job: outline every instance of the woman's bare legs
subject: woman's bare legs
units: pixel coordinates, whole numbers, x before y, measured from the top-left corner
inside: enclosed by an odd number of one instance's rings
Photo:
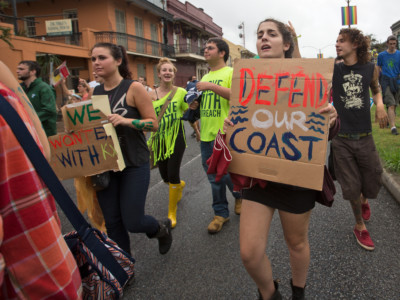
[[[310,251],[308,237],[309,219],[310,221],[311,210],[303,214],[295,214],[282,211],[279,211],[282,226],[286,242],[289,250],[292,273],[292,279],[293,285],[301,288],[305,287],[308,270],[310,262]]]
[[[243,199],[240,220],[240,248],[241,258],[247,271],[257,285],[262,295],[263,299],[269,299],[274,294],[275,290],[270,262],[266,254],[266,249],[271,221],[274,213],[274,209],[253,201]]]

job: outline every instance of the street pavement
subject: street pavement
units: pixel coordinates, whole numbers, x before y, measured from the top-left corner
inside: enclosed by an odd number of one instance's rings
[[[170,251],[165,255],[159,255],[157,239],[149,239],[143,234],[131,234],[131,246],[136,263],[135,268],[135,281],[125,289],[124,299],[257,299],[257,288],[242,265],[239,252],[239,217],[233,213],[234,199],[228,190],[231,214],[230,220],[218,234],[209,235],[206,228],[213,217],[211,189],[201,165],[199,144],[190,135],[192,129],[186,125],[188,147],[185,153],[181,168],[181,178],[186,181],[183,197],[178,206],[177,226],[173,231],[173,243]],[[309,231],[311,252],[311,260],[306,289],[306,299],[371,299],[400,300],[399,284],[400,272],[400,205],[392,196],[384,186],[376,199],[370,200],[372,215],[367,227],[375,243],[375,250],[371,252],[365,250],[358,245],[353,234],[354,219],[349,203],[342,198],[340,187],[338,186],[333,207],[329,208],[317,204],[312,214]],[[289,299],[291,294],[289,281],[291,277],[288,253],[277,212],[273,220],[269,237],[267,252],[271,262],[275,278],[280,278],[280,289],[284,299]],[[151,179],[146,206],[146,213],[159,218],[166,218],[168,209],[168,186],[162,182],[157,169],[151,171]],[[61,211],[60,215],[64,233],[73,230]],[[75,193],[72,180],[62,182],[75,200]]]

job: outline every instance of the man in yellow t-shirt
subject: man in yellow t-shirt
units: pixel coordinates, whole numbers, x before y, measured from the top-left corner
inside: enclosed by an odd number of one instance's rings
[[[223,128],[224,119],[228,117],[230,105],[229,103],[233,69],[226,66],[226,62],[229,56],[229,47],[226,42],[218,38],[212,38],[207,41],[204,51],[204,57],[210,68],[210,72],[206,75],[196,84],[197,90],[202,92],[200,107],[201,133],[201,152],[203,169],[207,172],[208,168],[206,162],[212,153],[215,138],[219,130]],[[229,175],[224,176],[219,182],[215,181],[215,175],[208,174],[208,179],[211,185],[213,200],[214,218],[208,226],[208,233],[218,233],[222,228],[223,224],[229,220],[229,214],[228,203],[226,195],[226,187],[227,185],[235,198],[235,213],[240,215],[241,203],[240,193],[233,191],[233,185]],[[195,109],[197,105],[195,100],[190,108]]]

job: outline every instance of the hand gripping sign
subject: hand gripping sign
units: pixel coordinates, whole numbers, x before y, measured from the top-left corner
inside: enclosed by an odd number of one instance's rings
[[[334,63],[334,59],[246,59],[235,61],[230,102],[231,106],[229,118],[235,125],[227,130],[226,141],[232,155],[232,162],[229,167],[229,171],[235,173],[251,177],[318,190],[322,190],[323,178],[329,128],[329,114],[319,114],[318,110],[328,104],[328,87],[331,81]]]

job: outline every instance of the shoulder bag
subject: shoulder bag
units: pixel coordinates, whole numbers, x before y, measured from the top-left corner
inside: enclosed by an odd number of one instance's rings
[[[0,113],[8,124],[38,173],[73,226],[77,230],[64,236],[65,240],[76,260],[82,279],[83,295],[83,299],[117,299],[122,296],[124,287],[130,279],[134,277],[134,266],[135,260],[127,253],[118,247],[116,243],[107,237],[107,235],[91,227],[91,226],[81,214],[43,155],[35,141],[18,114],[8,101],[4,97],[0,95]]]

